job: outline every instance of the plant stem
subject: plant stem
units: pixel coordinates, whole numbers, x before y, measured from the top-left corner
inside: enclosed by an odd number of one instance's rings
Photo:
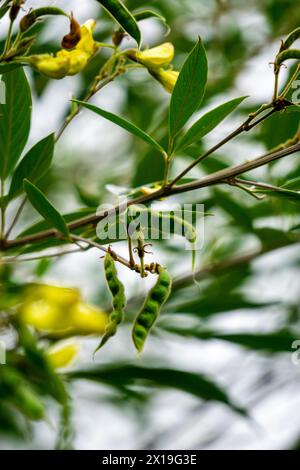
[[[300,72],[300,64],[298,64],[298,65],[295,72],[280,95],[280,98],[285,98],[285,97],[289,91],[292,86],[294,82],[297,78]]]
[[[252,128],[266,119],[277,110],[272,103],[261,106],[255,113],[250,114],[247,120],[241,125],[231,133],[218,143],[209,149],[201,155],[195,160],[187,167],[177,176],[172,180],[169,186],[171,187],[189,172],[193,168],[214,152],[219,149],[234,138],[244,132],[251,130]],[[272,107],[273,108],[270,112],[261,117],[259,120],[252,122],[253,120],[266,110]]]
[[[140,196],[116,206],[110,210],[106,210],[99,214],[90,215],[69,223],[68,227],[70,231],[89,225],[95,225],[109,215],[115,213],[120,213],[125,210],[128,206],[136,204],[141,204],[155,200],[160,198],[195,190],[214,185],[227,183],[229,179],[265,165],[271,162],[295,153],[300,151],[300,142],[290,147],[273,152],[267,153],[252,160],[244,163],[233,166],[206,176],[196,181],[172,187],[161,188],[151,194]],[[13,240],[6,240],[2,248],[3,250],[32,243],[36,243],[49,238],[59,236],[58,232],[54,229],[49,229],[44,231]]]
[[[5,204],[3,200],[4,196],[4,179],[2,176],[1,180],[0,184],[1,184],[0,192],[1,202],[1,223],[0,236],[0,240],[2,241],[4,237],[5,225],[5,212],[6,208]]]
[[[106,253],[108,252],[113,253],[113,257],[115,261],[119,262],[130,269],[133,269],[133,265],[132,267],[129,261],[128,261],[124,258],[111,251],[110,249],[106,248],[90,239],[86,239],[82,237],[75,235],[71,234],[70,237],[71,240],[75,240],[80,241],[89,245],[89,246],[97,248],[103,252]]]
[[[21,203],[19,207],[16,212],[11,224],[7,231],[5,235],[5,239],[7,239],[9,236],[11,232],[18,220],[26,203],[27,199],[25,196]]]
[[[10,47],[11,38],[14,21],[10,20],[9,28],[8,31],[5,43],[3,52],[1,56],[1,58],[5,57]]]
[[[108,69],[112,68],[118,55],[114,54],[104,65],[100,71],[98,75],[94,80],[88,92],[82,101],[87,102],[99,91],[114,80],[118,76],[125,72],[127,70],[120,67],[115,68],[117,69],[112,74],[112,70],[109,70],[109,74],[107,77]],[[56,142],[58,141],[68,126],[72,121],[79,113],[82,108],[82,105],[77,105],[76,109],[72,111],[66,118],[60,129],[56,135]]]

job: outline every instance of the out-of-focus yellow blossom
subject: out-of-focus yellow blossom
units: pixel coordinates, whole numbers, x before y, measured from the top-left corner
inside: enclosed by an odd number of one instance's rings
[[[62,337],[79,335],[102,334],[108,321],[108,315],[103,311],[81,301],[79,290],[47,285],[34,284],[26,289],[24,296],[24,300],[19,309],[19,313],[23,321],[36,329],[44,332],[54,337]]]
[[[177,81],[179,74],[179,72],[169,69],[170,70],[165,70],[161,68],[156,72],[151,74],[163,85],[163,86],[167,92],[172,93]]]
[[[168,66],[174,58],[174,47],[172,43],[165,43],[159,46],[146,50],[142,51],[134,50],[129,50],[127,54],[130,58],[143,65],[148,68],[153,70],[164,66]]]
[[[72,312],[72,329],[76,332],[80,332],[81,335],[86,335],[93,334],[97,333],[102,334],[104,331],[108,321],[108,315],[103,311],[98,309],[91,305],[82,302],[78,302],[75,306]]]
[[[90,59],[97,51],[99,47],[93,38],[93,33],[96,23],[94,20],[88,20],[80,29],[81,38],[73,50],[63,49],[56,53],[56,55],[49,54],[33,55],[24,59],[41,73],[50,78],[59,79],[63,78],[66,76],[75,75],[84,69]]]
[[[47,354],[48,359],[51,365],[55,368],[61,368],[66,367],[72,364],[77,355],[79,351],[79,347],[78,343],[74,342],[67,343],[59,343],[55,345],[48,349]]]

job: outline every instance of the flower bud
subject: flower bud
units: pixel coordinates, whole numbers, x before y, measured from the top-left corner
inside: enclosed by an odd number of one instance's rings
[[[173,70],[169,70],[159,69],[156,73],[151,73],[163,86],[167,92],[172,93],[177,81],[179,74],[179,72]]]
[[[129,50],[127,53],[128,57],[137,62],[152,70],[157,69],[161,67],[166,66],[170,64],[174,57],[174,46],[170,43],[165,43],[161,45],[144,51],[133,50]]]
[[[60,342],[52,347],[48,349],[47,354],[48,359],[53,368],[61,368],[66,367],[72,364],[77,355],[79,351],[79,345],[75,341],[67,343],[62,343]]]

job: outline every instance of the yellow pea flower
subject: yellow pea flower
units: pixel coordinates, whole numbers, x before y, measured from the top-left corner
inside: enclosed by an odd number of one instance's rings
[[[47,354],[48,359],[51,365],[55,368],[62,368],[71,365],[78,354],[79,350],[79,344],[75,342],[61,343],[61,342],[48,349]]]
[[[105,328],[108,322],[108,317],[107,313],[91,305],[82,302],[78,302],[74,307],[72,313],[72,330],[75,335],[79,335],[102,334],[105,330]]]
[[[76,44],[76,49],[85,52],[89,55],[93,55],[97,51],[99,47],[93,38],[93,32],[95,28],[96,24],[96,21],[92,19],[89,19],[85,24],[81,26],[81,38],[77,45]]]
[[[155,73],[151,73],[163,86],[167,92],[172,93],[177,81],[179,74],[179,72],[170,69],[168,70],[160,69]]]
[[[64,57],[56,57],[52,55],[48,54],[43,54],[39,55],[34,55],[24,59],[38,71],[42,74],[50,78],[58,79],[62,79],[68,74],[69,66],[69,62],[68,58]]]
[[[171,62],[173,60],[175,51],[172,43],[165,43],[161,45],[147,50],[142,51],[134,50],[129,50],[127,53],[128,57],[143,65],[148,68],[153,70],[164,66],[168,66]]]
[[[64,50],[59,51],[56,55],[56,59],[66,59],[68,62],[68,70],[67,75],[70,76],[74,75],[80,72],[87,65],[89,58],[88,54],[82,51],[75,49],[70,51]]]
[[[92,34],[96,24],[95,20],[88,20],[85,24],[80,27],[81,38],[73,50],[66,49],[62,49],[56,53],[56,55],[49,54],[33,55],[28,57],[22,58],[22,62],[26,61],[42,74],[50,78],[59,79],[76,74],[83,70],[92,56],[96,53],[99,48],[98,44],[94,40]]]
[[[71,332],[71,316],[72,308],[79,302],[80,294],[78,290],[54,286],[38,284],[33,284],[26,290],[23,303],[20,308],[20,314],[24,322],[32,326],[38,330],[50,332],[57,336],[64,335]]]
[[[54,337],[63,337],[79,335],[102,334],[105,330],[106,325],[108,321],[108,314],[97,308],[81,301],[80,292],[76,289],[67,288],[40,284],[32,284],[26,291],[24,295],[24,300],[19,309],[19,313],[23,321],[36,329]]]

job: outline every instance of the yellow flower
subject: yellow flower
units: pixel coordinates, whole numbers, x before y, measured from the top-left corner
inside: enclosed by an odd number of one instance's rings
[[[23,302],[19,309],[19,313],[23,321],[36,329],[44,332],[54,337],[62,337],[78,335],[103,334],[108,320],[108,315],[103,311],[81,301],[79,290],[54,286],[37,284],[32,284],[25,293]]]
[[[31,56],[26,59],[35,69],[44,75],[50,78],[59,79],[64,78],[68,73],[69,67],[69,62],[68,58],[64,57],[55,57],[49,54],[43,54],[39,55],[35,55]]]
[[[94,30],[96,25],[96,21],[92,19],[89,19],[85,24],[81,26],[81,38],[77,45],[76,44],[76,49],[85,52],[89,55],[93,55],[97,51],[98,47],[96,42],[95,42],[93,38],[93,34],[92,34]]]
[[[144,51],[132,50],[128,51],[127,55],[132,59],[150,69],[154,70],[161,67],[166,66],[170,64],[174,57],[174,46],[170,43],[165,43],[161,45]]]
[[[66,367],[72,364],[77,355],[79,351],[79,346],[77,342],[61,343],[61,342],[48,349],[47,354],[48,359],[51,365],[55,368],[61,368]]]
[[[76,74],[80,72],[87,65],[89,58],[88,54],[82,51],[75,49],[70,51],[64,50],[59,51],[56,55],[56,59],[66,59],[68,62],[68,70],[67,75],[71,76]]]
[[[167,92],[172,93],[177,81],[179,74],[179,72],[172,70],[165,70],[161,68],[156,72],[151,74],[163,85],[163,86]]]
[[[88,335],[97,333],[102,334],[105,330],[108,320],[108,315],[103,311],[83,302],[78,302],[74,308],[72,314],[72,327],[74,334]]]
[[[37,70],[44,75],[50,78],[59,79],[76,74],[83,70],[91,58],[97,51],[99,47],[93,38],[92,34],[96,24],[95,20],[88,20],[80,29],[81,38],[73,50],[63,49],[56,53],[56,55],[48,54],[35,55],[25,58],[21,61],[26,61],[32,65]]]

